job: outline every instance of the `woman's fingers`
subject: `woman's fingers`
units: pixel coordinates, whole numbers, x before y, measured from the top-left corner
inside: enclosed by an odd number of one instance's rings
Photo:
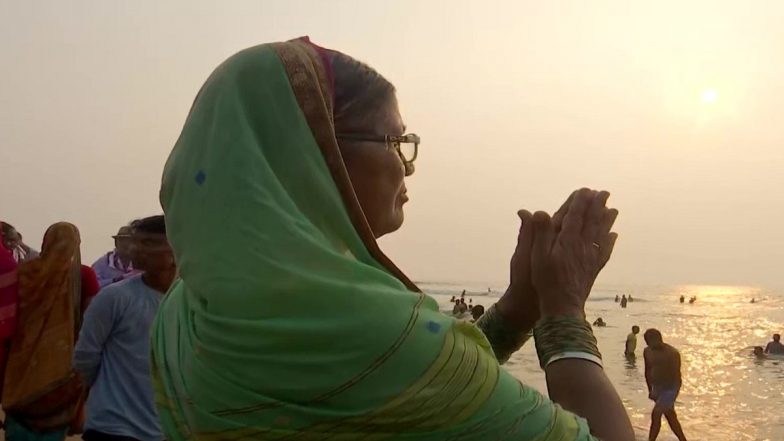
[[[533,244],[533,216],[528,210],[519,210],[517,213],[521,221],[521,223],[518,240],[518,247],[521,247],[530,251]]]
[[[596,192],[587,188],[582,188],[576,193],[564,217],[561,232],[571,235],[580,236],[582,232],[586,212],[595,197]]]
[[[546,212],[539,211],[534,214],[532,219],[533,231],[533,240],[532,257],[536,259],[545,259],[550,253],[555,236],[554,226],[550,217]]]
[[[616,242],[619,234],[613,232],[605,235],[599,244],[599,257],[597,273],[598,274],[608,262],[611,256]]]
[[[598,226],[598,229],[593,237],[596,239],[601,240],[609,234],[615,222],[618,215],[618,210],[613,208],[605,210],[603,214],[600,222]]]
[[[580,190],[574,190],[567,199],[552,217],[552,221],[556,232],[560,231],[562,227],[563,220],[574,198],[579,191]]]
[[[533,215],[528,210],[521,210],[517,213],[521,221],[517,247],[515,251],[515,260],[516,270],[522,272],[523,277],[530,274],[531,250],[533,246],[534,236]]]
[[[610,195],[609,192],[603,191],[599,191],[596,195],[588,207],[584,221],[582,233],[584,239],[589,242],[594,242],[596,239],[602,225],[603,218],[606,211],[606,203]]]

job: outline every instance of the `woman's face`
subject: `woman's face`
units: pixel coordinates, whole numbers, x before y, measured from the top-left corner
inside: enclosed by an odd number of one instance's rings
[[[361,207],[376,238],[395,231],[402,225],[404,219],[403,206],[408,200],[406,187],[404,182],[405,167],[396,149],[389,148],[382,142],[372,142],[349,140],[341,140],[340,147],[349,176]],[[378,117],[352,128],[352,133],[376,135],[402,135],[405,129],[398,107],[396,99],[392,96],[378,113]]]

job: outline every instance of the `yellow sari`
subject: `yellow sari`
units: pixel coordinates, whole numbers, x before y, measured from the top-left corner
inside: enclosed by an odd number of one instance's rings
[[[19,298],[17,331],[12,335],[4,382],[2,401],[4,410],[17,421],[30,429],[40,432],[60,430],[69,426],[78,413],[83,389],[78,377],[71,367],[76,335],[80,322],[81,286],[79,249],[80,239],[78,229],[72,224],[63,222],[52,225],[46,232],[40,257],[20,265],[18,269],[18,282]]]

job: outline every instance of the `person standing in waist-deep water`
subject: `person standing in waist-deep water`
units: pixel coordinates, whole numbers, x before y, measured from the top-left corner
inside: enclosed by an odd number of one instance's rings
[[[471,308],[471,313],[472,317],[471,322],[473,323],[475,322],[484,315],[485,311],[485,309],[483,305],[476,305]]]
[[[620,305],[622,308],[626,308],[628,300],[625,294],[621,297]]]
[[[767,344],[764,352],[767,354],[771,354],[778,355],[784,354],[784,345],[780,341],[781,337],[780,334],[773,334],[772,341]]]
[[[131,226],[123,226],[118,231],[116,235],[112,236],[115,244],[115,248],[95,261],[92,267],[96,273],[101,288],[123,279],[134,272],[134,270],[131,260]]]
[[[406,133],[392,85],[372,68],[344,54],[317,47],[305,39],[252,47],[231,57],[217,68],[200,90],[163,172],[161,200],[180,273],[160,309],[154,325],[152,362],[161,421],[168,439],[346,439],[429,440],[585,440],[626,441],[635,438],[626,410],[602,368],[595,337],[585,318],[585,302],[595,279],[611,254],[616,235],[610,232],[618,211],[606,207],[608,192],[578,190],[552,218],[547,213],[520,211],[521,229],[512,262],[509,288],[475,325],[439,312],[437,301],[423,293],[381,251],[375,239],[400,229],[408,196],[405,178],[414,172],[420,137]],[[532,328],[553,403],[498,366],[522,345]]]
[[[90,388],[87,404],[87,418],[83,437],[85,441],[120,440],[159,441],[164,439],[155,407],[150,367],[150,328],[161,301],[176,275],[175,259],[166,237],[166,228],[163,216],[153,216],[135,222],[132,231],[132,246],[133,264],[143,273],[105,287],[86,311],[84,323],[74,355],[73,364]]]
[[[661,425],[661,418],[664,414],[673,432],[680,441],[687,441],[677,416],[674,407],[682,382],[681,375],[681,357],[678,351],[670,345],[663,342],[662,334],[656,329],[647,329],[644,336],[647,346],[644,351],[645,371],[645,377],[649,392],[649,397],[655,404],[651,417],[651,423],[649,441],[654,441],[658,436]]]
[[[44,235],[41,254],[38,258],[22,263],[17,270],[18,307],[16,332],[11,336],[3,388],[2,403],[6,416],[6,439],[10,441],[23,440],[63,440],[69,428],[78,428],[83,395],[83,385],[78,375],[70,365],[77,333],[82,322],[82,314],[99,287],[91,269],[80,264],[80,237],[78,229],[70,223],[60,222],[51,226]]]
[[[624,354],[628,357],[635,357],[636,355],[635,353],[637,345],[637,335],[640,331],[640,328],[636,325],[634,325],[631,330],[627,337],[625,344],[625,349]]]

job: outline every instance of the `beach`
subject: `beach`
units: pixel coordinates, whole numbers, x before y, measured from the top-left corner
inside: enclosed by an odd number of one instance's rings
[[[605,369],[626,405],[639,440],[646,440],[652,404],[647,397],[642,356],[645,343],[641,334],[648,328],[655,327],[661,331],[665,341],[681,351],[683,384],[676,408],[688,440],[735,441],[784,441],[784,420],[778,411],[784,407],[784,360],[756,360],[750,355],[752,345],[766,345],[773,333],[784,331],[784,309],[780,308],[784,297],[783,292],[751,287],[674,286],[670,287],[595,286],[586,306],[587,318],[592,321],[601,316],[609,326],[594,329],[604,360]],[[503,287],[492,286],[493,293],[487,294],[488,285],[477,284],[467,285],[435,283],[422,283],[421,287],[437,299],[442,310],[451,310],[449,299],[467,289],[467,299],[487,307],[496,301]],[[523,382],[546,394],[545,374],[539,368],[533,342],[529,341],[523,349],[511,357],[505,368]],[[636,363],[629,363],[623,355],[624,343],[632,325],[638,325],[642,330],[638,338]],[[634,300],[624,310],[614,301],[614,296],[632,294]],[[663,423],[659,440],[675,440],[667,424]],[[679,304],[679,295],[698,297],[694,304]]]

